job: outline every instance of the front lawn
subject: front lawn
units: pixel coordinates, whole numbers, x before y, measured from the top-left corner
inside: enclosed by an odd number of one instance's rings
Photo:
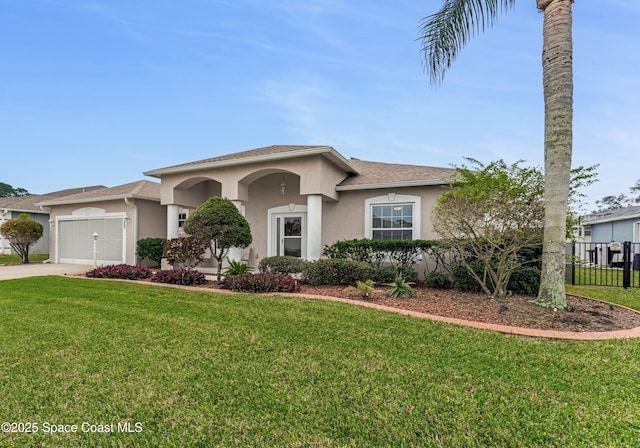
[[[29,434],[0,432],[0,446],[40,447],[45,446],[319,446],[446,446],[450,447],[633,446],[640,445],[640,339],[593,342],[557,341],[508,336],[349,305],[319,300],[187,291],[158,286],[57,277],[39,277],[0,282],[0,420],[38,425],[38,432]],[[61,427],[63,434],[44,433],[54,425],[78,425]]]
[[[22,260],[20,256],[15,254],[9,255],[4,254],[0,256],[0,265],[13,264],[20,264]],[[29,261],[32,263],[38,263],[46,260],[50,257],[46,253],[45,255],[39,254],[29,254]]]

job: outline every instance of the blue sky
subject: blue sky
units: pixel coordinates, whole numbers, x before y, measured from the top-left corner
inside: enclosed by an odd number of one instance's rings
[[[4,0],[0,9],[0,123],[1,181],[37,193],[94,184],[113,186],[144,178],[142,171],[274,144],[319,144],[332,146],[345,156],[377,161],[440,166],[463,163],[466,156],[486,162],[502,158],[510,163],[523,158],[530,166],[543,164],[543,104],[540,60],[543,16],[535,9],[535,0],[520,0],[515,9],[500,18],[495,27],[474,38],[459,56],[440,87],[433,88],[424,72],[417,39],[421,19],[440,8],[441,0],[268,0],[86,0]],[[599,164],[599,182],[586,190],[592,201],[609,194],[626,193],[640,176],[640,31],[640,4],[637,0],[577,1],[574,5],[574,166]]]

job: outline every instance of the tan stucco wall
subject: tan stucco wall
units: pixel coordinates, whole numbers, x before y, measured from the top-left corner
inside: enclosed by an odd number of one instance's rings
[[[138,240],[146,238],[166,238],[167,232],[167,215],[166,206],[162,206],[158,202],[142,200],[134,200],[139,209],[139,217]]]
[[[338,197],[334,186],[346,177],[346,173],[320,155],[251,164],[225,167],[174,174],[167,174],[162,176],[161,189],[161,200],[163,204],[173,204],[191,207],[195,207],[211,196],[220,196],[233,200],[248,201],[250,196],[249,189],[256,180],[275,173],[288,173],[297,175],[302,180],[299,189],[304,194],[321,194],[331,198]]]
[[[109,201],[55,206],[50,207],[51,235],[50,242],[50,257],[53,262],[57,259],[55,244],[55,221],[57,217],[72,215],[74,211],[90,207],[104,209],[105,213],[125,213],[127,219],[125,231],[126,242],[125,247],[125,264],[136,264],[135,253],[136,244],[135,237],[134,222],[135,208],[131,205],[127,205],[123,199]],[[138,207],[139,225],[137,239],[148,237],[166,237],[166,208],[155,201],[139,200],[129,200]],[[82,214],[78,218],[82,218]]]
[[[442,191],[439,185],[434,187],[382,189],[340,192],[339,201],[324,200],[323,205],[322,234],[322,243],[323,247],[342,239],[366,238],[364,221],[365,213],[365,200],[390,193],[413,195],[421,197],[421,215],[420,238],[425,239],[436,239],[432,226],[431,217],[431,210],[435,201]],[[306,196],[299,194],[298,186],[293,182],[293,176],[286,178],[287,187],[285,197],[280,194],[279,185],[282,181],[281,175],[271,175],[258,180],[249,187],[249,200],[245,204],[246,217],[251,225],[253,240],[252,247],[257,257],[256,263],[267,254],[267,215],[270,208],[287,205],[291,203],[306,206],[307,202]]]

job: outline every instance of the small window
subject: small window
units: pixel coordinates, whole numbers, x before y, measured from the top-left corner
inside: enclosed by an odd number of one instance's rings
[[[373,240],[411,240],[413,236],[413,204],[406,204],[399,203],[395,204],[371,205],[371,235]]]
[[[182,229],[184,224],[187,219],[188,215],[188,213],[184,212],[182,212],[178,214],[178,225],[179,229]]]

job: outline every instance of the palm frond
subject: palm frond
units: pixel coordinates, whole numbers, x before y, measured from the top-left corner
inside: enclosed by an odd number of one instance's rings
[[[483,31],[489,26],[493,26],[498,16],[513,7],[517,0],[444,0],[442,7],[439,11],[423,19],[420,28],[420,36],[418,40],[422,41],[421,51],[424,56],[424,70],[429,73],[432,84],[437,85],[441,83],[447,70],[460,51],[464,47],[471,37]]]

